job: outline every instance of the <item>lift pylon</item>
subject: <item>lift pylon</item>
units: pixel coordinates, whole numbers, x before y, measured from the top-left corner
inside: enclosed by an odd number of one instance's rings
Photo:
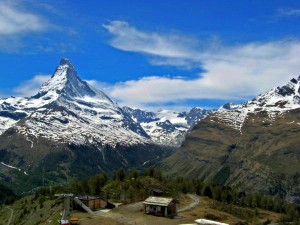
[[[70,200],[74,195],[71,193],[67,194],[64,193],[60,194],[56,194],[53,196],[58,197],[64,198],[64,208],[60,222],[61,225],[69,225],[70,223],[69,221],[71,217],[70,210],[70,204],[71,200]]]

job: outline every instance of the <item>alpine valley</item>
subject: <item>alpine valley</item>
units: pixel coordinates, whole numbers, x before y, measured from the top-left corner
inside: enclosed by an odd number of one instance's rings
[[[290,202],[300,203],[300,137],[300,77],[293,79],[284,86],[275,88],[241,105],[226,104],[218,110],[209,110],[194,108],[187,112],[173,112],[166,110],[154,112],[128,107],[120,107],[105,94],[80,79],[72,63],[67,59],[62,59],[51,78],[41,86],[37,94],[30,97],[12,97],[0,100],[0,183],[4,184],[18,193],[26,192],[40,186],[63,182],[73,177],[82,178],[104,171],[109,172],[121,167],[128,169],[133,167],[144,168],[153,165],[160,167],[162,172],[169,175],[197,178],[209,182],[230,186],[242,191],[281,196]]]
[[[42,85],[37,94],[31,97],[12,97],[0,100],[0,182],[4,183],[18,193],[25,192],[39,186],[48,185],[66,180],[72,177],[86,177],[102,171],[110,172],[117,168],[122,167],[128,169],[134,167],[140,168],[152,165],[169,155],[178,147],[184,139],[185,133],[198,121],[205,117],[213,111],[198,108],[194,108],[189,112],[172,112],[165,110],[155,113],[127,107],[121,108],[106,95],[79,78],[74,66],[68,59],[63,59],[50,79]]]
[[[197,177],[208,182],[218,183],[232,187],[242,191],[280,196],[290,202],[300,203],[300,104],[300,76],[281,87],[277,87],[241,105],[227,104],[197,123],[187,135],[180,149],[169,157],[163,160],[160,167],[170,175],[179,175],[189,177]]]

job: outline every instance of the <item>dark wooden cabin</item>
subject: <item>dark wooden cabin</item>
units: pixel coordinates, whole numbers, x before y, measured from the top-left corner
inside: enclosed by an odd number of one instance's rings
[[[102,199],[102,198],[95,196],[78,196],[78,199],[82,202],[88,207],[92,210],[107,208],[114,208],[114,205],[113,205],[107,201]],[[74,204],[73,208],[76,209],[81,209],[80,205]]]

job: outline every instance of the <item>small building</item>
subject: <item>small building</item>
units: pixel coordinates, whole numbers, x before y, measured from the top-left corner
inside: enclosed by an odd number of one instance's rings
[[[150,196],[142,203],[144,203],[144,207],[145,213],[158,216],[164,216],[164,217],[172,215],[176,215],[177,211],[176,210],[176,203],[174,199],[173,198],[159,197],[154,196]]]
[[[78,199],[89,208],[92,210],[94,210],[104,208],[114,208],[114,205],[113,205],[107,201],[106,201],[99,197],[94,196],[90,196],[86,195],[87,196],[78,196]],[[74,204],[73,208],[81,210],[81,206],[77,205],[79,204]]]

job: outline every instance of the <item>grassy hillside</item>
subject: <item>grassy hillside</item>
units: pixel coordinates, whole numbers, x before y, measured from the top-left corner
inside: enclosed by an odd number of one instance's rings
[[[222,124],[212,123],[207,119],[207,120],[202,121],[194,127],[192,131],[188,134],[180,149],[174,154],[164,160],[162,166],[164,172],[169,175],[175,175],[187,177],[196,177],[202,179],[212,179],[215,173],[224,163],[234,147],[237,137],[239,137],[239,133],[235,130],[229,127],[223,126]]]
[[[16,201],[12,204],[7,206],[2,204],[0,207],[0,225],[6,225],[12,212],[11,225],[29,225],[42,224],[57,225],[60,217],[60,212],[62,211],[62,207],[61,200],[52,198],[48,196],[42,196],[36,197],[34,195],[26,196]]]

